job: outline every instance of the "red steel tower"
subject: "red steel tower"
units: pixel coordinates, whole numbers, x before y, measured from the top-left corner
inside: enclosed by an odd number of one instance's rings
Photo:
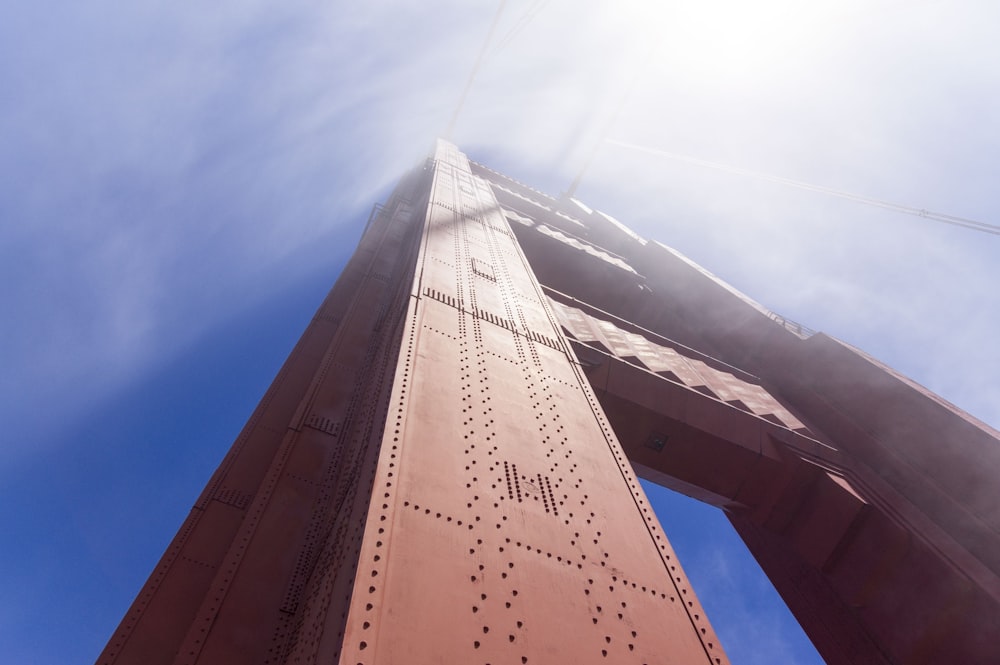
[[[612,218],[570,200],[556,200],[473,162],[448,143],[439,142],[433,157],[405,177],[385,205],[376,208],[350,261],[99,658],[100,664],[527,663],[724,663],[728,661],[638,483],[636,474],[721,507],[829,663],[993,663],[1000,653],[1000,503],[993,474],[1000,466],[1000,435],[857,350],[775,316],[666,246],[642,239]]]

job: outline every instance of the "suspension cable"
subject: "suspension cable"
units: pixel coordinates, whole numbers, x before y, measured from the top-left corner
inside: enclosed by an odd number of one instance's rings
[[[609,138],[610,144],[629,149],[692,164],[756,178],[806,190],[822,193],[869,205],[907,214],[942,223],[1000,236],[1000,226],[961,217],[931,211],[924,209],[886,201],[773,175],[718,163],[653,148],[641,146]]]
[[[451,135],[468,93],[471,88],[480,68],[485,54],[489,46],[502,14],[507,0],[500,0],[498,8],[491,25],[488,33],[475,62],[466,84],[461,94],[457,105],[444,133],[444,138],[450,139]]]

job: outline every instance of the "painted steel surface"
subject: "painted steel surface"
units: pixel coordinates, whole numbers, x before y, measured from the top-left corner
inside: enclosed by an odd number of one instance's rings
[[[339,652],[376,463],[415,256],[414,239],[420,236],[411,198],[425,192],[431,173],[419,168],[410,174],[371,222],[355,254],[204,491],[97,662],[148,665],[175,663],[282,663],[305,652],[308,662],[327,662]]]
[[[349,619],[342,662],[351,663],[723,663],[726,658],[582,373],[574,361],[486,181],[470,175],[463,156],[446,143],[438,149],[435,177],[386,431]]]
[[[442,142],[433,161],[409,175],[370,224],[352,260],[102,655],[99,663],[544,663],[549,662],[726,663],[725,655],[507,224],[487,182],[471,175],[464,155]]]
[[[433,159],[411,171],[373,216],[355,254],[97,661],[116,664],[219,663],[725,663],[725,656],[636,480],[635,473],[722,508],[824,657],[831,663],[988,663],[1000,654],[1000,497],[993,476],[1000,465],[1000,435],[859,351],[822,334],[795,334],[776,316],[667,246],[645,240],[602,212],[550,197],[466,159],[454,146],[440,141]]]

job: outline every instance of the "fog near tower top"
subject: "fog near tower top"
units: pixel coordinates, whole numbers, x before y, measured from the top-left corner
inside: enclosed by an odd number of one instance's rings
[[[65,500],[50,515],[63,522],[69,503],[105,505],[91,493],[136,471],[135,460],[81,424],[120,422],[131,412],[157,414],[157,403],[127,403],[166,371],[180,372],[192,350],[234,327],[247,340],[287,314],[266,309],[278,301],[317,302],[358,238],[369,208],[404,171],[425,158],[448,123],[498,5],[450,0],[341,3],[309,2],[123,3],[83,0],[57,8],[31,2],[0,8],[0,296],[5,315],[0,330],[0,414],[7,434],[0,456],[4,484],[60,482],[84,499]],[[1000,7],[991,2],[690,3],[661,9],[667,3],[509,0],[451,138],[470,157],[555,195],[566,189],[596,146],[597,152],[576,193],[581,201],[680,251],[769,308],[856,345],[994,426],[1000,425],[998,238],[602,143],[606,138],[995,224],[1000,222],[995,173],[1000,172],[1000,43],[994,38]],[[36,594],[20,581],[3,616],[24,615]],[[71,519],[103,556],[94,514],[83,512]],[[211,376],[197,366],[184,375],[183,391],[205,390]],[[56,545],[31,546],[37,562],[52,561]],[[72,469],[59,457],[72,452],[95,466]],[[174,487],[183,505],[204,480],[198,470],[195,490]],[[200,450],[196,439],[170,445]],[[26,512],[32,521],[45,523],[48,515]],[[199,452],[211,467],[216,453]]]
[[[423,157],[450,117],[497,6],[460,3],[371,2],[345,10],[308,2],[224,4],[208,13],[181,5],[117,8],[95,0],[54,14],[23,7],[4,20],[2,77],[8,90],[3,118],[4,248],[9,306],[22,314],[6,332],[8,406],[62,395],[60,382],[43,379],[52,373],[92,377],[95,395],[107,395],[280,285],[327,260],[309,247],[343,230],[354,239],[361,214],[402,172]],[[452,137],[469,155],[558,195],[604,137],[986,221],[1000,219],[992,192],[1000,139],[996,131],[999,47],[988,33],[998,10],[987,2],[903,8],[892,3],[701,3],[681,8],[651,8],[649,3],[572,3],[507,2]],[[974,368],[998,364],[989,335],[995,321],[996,241],[914,219],[602,144],[582,182],[579,197],[652,237],[678,248],[773,309],[853,342],[996,424],[997,383]]]
[[[93,398],[109,395],[270,291],[328,260],[318,251],[306,256],[320,238],[356,237],[359,216],[404,170],[421,159],[447,124],[497,7],[456,2],[380,2],[333,8],[310,2],[226,4],[205,13],[183,5],[137,5],[123,10],[94,0],[55,13],[22,7],[4,20],[1,75],[8,90],[2,124],[7,305],[21,314],[6,329],[4,389],[11,412],[67,393],[48,376],[90,377]],[[985,221],[1000,219],[993,190],[1000,141],[996,129],[999,47],[989,34],[998,10],[988,2],[902,8],[894,3],[705,3],[677,8],[641,3],[524,2],[507,3],[452,137],[470,155],[555,194],[566,188],[596,145],[609,138]],[[997,382],[980,368],[998,364],[990,334],[995,325],[996,240],[743,177],[641,154],[604,143],[598,149],[577,195],[641,232],[676,247],[775,310],[861,346],[990,422],[1000,422]]]

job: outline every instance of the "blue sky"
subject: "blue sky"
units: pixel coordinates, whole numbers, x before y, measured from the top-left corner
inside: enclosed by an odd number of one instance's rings
[[[10,663],[92,662],[355,245],[368,210],[405,170],[423,158],[446,125],[498,6],[495,2],[212,2],[0,2],[0,367],[0,500],[0,638]],[[566,188],[596,145],[597,153],[577,193],[582,201],[681,251],[772,310],[857,345],[993,426],[1000,424],[999,344],[1000,238],[622,147],[602,137],[991,223],[1000,222],[996,182],[1000,162],[1000,45],[994,37],[1000,9],[992,2],[689,3],[509,1],[452,139],[472,157],[555,195]],[[766,593],[714,512],[655,497],[661,517],[735,663],[816,662]]]

